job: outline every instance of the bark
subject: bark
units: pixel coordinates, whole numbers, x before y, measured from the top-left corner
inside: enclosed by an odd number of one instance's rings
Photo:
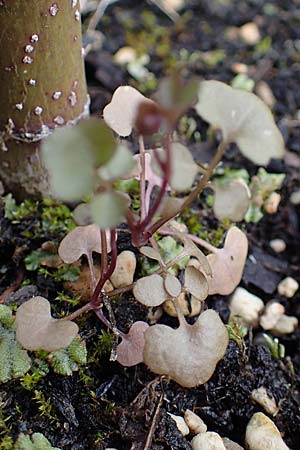
[[[0,177],[7,189],[19,197],[48,193],[46,172],[42,166],[39,148],[42,139],[46,138],[57,126],[72,125],[88,114],[88,100],[83,62],[80,11],[79,0],[4,0],[0,0]]]

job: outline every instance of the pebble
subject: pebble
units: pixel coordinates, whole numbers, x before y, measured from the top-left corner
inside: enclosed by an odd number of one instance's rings
[[[251,399],[263,407],[266,412],[271,415],[274,416],[278,413],[279,409],[273,396],[269,396],[269,395],[265,387],[262,386],[257,389],[253,390],[251,394]]]
[[[264,210],[269,214],[274,214],[277,212],[279,204],[281,200],[281,196],[280,194],[276,192],[272,192],[269,197],[265,200],[264,205]]]
[[[111,282],[115,288],[125,287],[133,283],[134,275],[136,267],[136,258],[134,252],[125,250],[118,255],[115,270],[110,279]]]
[[[264,81],[263,82],[262,80],[257,82],[255,90],[257,95],[272,109],[274,106],[276,102],[276,100],[272,91],[268,84]]]
[[[274,301],[274,302],[270,301],[266,306],[263,314],[260,318],[260,323],[261,327],[265,330],[269,330],[273,328],[276,324],[281,316],[285,313],[285,309],[284,306],[279,303]]]
[[[244,450],[243,447],[227,438],[223,438],[223,443],[225,446],[226,450]]]
[[[284,240],[280,239],[274,239],[270,241],[270,247],[277,253],[281,253],[285,251],[286,249],[286,244]]]
[[[190,432],[189,428],[186,423],[183,417],[171,414],[172,413],[168,413],[170,416],[175,422],[178,429],[182,434],[184,436],[188,435]]]
[[[282,336],[288,334],[290,334],[294,332],[298,325],[298,320],[296,317],[283,314],[284,315],[281,315],[279,319],[275,325],[271,330],[271,333],[276,336]]]
[[[156,307],[153,307],[149,308],[147,316],[148,321],[150,324],[154,324],[158,322],[162,316],[163,314],[163,308],[160,306]]]
[[[136,60],[137,58],[136,50],[130,46],[126,46],[121,48],[115,53],[113,60],[114,58],[114,62],[120,65],[125,65]]]
[[[194,437],[191,442],[192,448],[194,450],[226,450],[226,448],[222,440],[222,439],[217,433],[213,432],[204,432],[206,433],[201,433]]]
[[[284,296],[288,298],[292,298],[295,294],[299,287],[298,283],[294,278],[290,277],[286,277],[279,283],[277,289],[279,294]]]
[[[252,22],[250,22],[243,25],[243,26],[239,28],[239,34],[240,38],[242,38],[246,44],[251,45],[255,45],[259,42],[261,38],[259,30],[256,24]]]
[[[291,203],[295,205],[299,205],[300,203],[300,190],[296,190],[298,191],[295,191],[291,194],[290,199]]]
[[[260,412],[254,414],[247,425],[245,442],[246,446],[249,450],[289,450],[283,440],[279,431],[273,421],[264,414]]]
[[[235,316],[239,316],[238,320],[242,322],[243,325],[248,326],[256,326],[258,323],[258,319],[260,314],[264,308],[264,304],[262,300],[258,297],[252,294],[245,289],[240,287],[238,287],[233,294],[231,298],[229,307],[231,312],[231,315]]]
[[[207,427],[203,420],[196,414],[192,411],[188,409],[187,408],[184,415],[184,419],[190,430],[192,432],[195,434],[204,433],[207,431]]]
[[[181,293],[178,298],[178,302],[182,312],[184,316],[193,317],[200,314],[202,306],[201,302],[198,300],[193,296],[191,296],[190,304],[186,298],[186,297],[185,293]],[[177,317],[177,314],[174,302],[173,300],[166,300],[163,304],[163,309],[169,316],[173,317]]]

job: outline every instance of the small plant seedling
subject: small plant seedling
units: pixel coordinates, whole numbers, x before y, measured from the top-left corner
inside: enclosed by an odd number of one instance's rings
[[[237,90],[217,81],[203,81],[193,80],[184,84],[177,75],[163,81],[158,90],[159,103],[148,99],[131,86],[118,87],[103,113],[104,120],[92,119],[83,122],[71,129],[65,128],[53,133],[43,146],[44,162],[49,171],[53,194],[66,201],[79,201],[88,196],[90,201],[78,206],[75,214],[81,225],[64,238],[59,249],[60,256],[67,264],[76,261],[83,255],[87,257],[91,274],[92,297],[90,301],[62,320],[52,318],[48,301],[40,297],[24,304],[17,310],[17,337],[26,349],[57,350],[62,358],[67,357],[65,350],[77,334],[78,328],[72,320],[91,309],[108,329],[122,341],[113,347],[111,358],[128,367],[144,361],[153,372],[167,375],[185,387],[192,387],[205,382],[211,377],[219,360],[224,356],[228,342],[228,333],[217,313],[211,310],[203,312],[192,326],[187,323],[180,308],[179,296],[185,295],[202,304],[209,294],[229,295],[236,288],[241,279],[248,248],[247,236],[234,225],[229,228],[222,248],[216,248],[205,240],[191,234],[173,220],[189,208],[206,187],[230,143],[236,143],[243,155],[256,164],[266,165],[272,158],[281,158],[284,150],[282,137],[267,107],[254,94]],[[149,327],[145,322],[134,322],[126,335],[118,329],[109,299],[131,289],[136,299],[145,306],[154,307],[169,301],[176,309],[179,325],[177,329],[158,324]],[[189,107],[194,106],[197,114],[222,133],[215,153],[207,167],[199,167],[188,147],[181,142],[175,132],[176,123]],[[250,200],[249,189],[244,179],[237,180],[231,179],[222,187],[215,181],[212,186],[215,192],[213,209],[218,218],[229,218],[234,221],[242,220],[248,209]],[[124,270],[125,265],[117,251],[117,225],[125,222],[131,237],[131,242],[152,265],[152,272],[132,282],[136,263],[132,252],[133,261],[130,282],[117,285],[118,271]],[[132,205],[132,198],[121,190],[122,180],[138,180],[139,208]],[[121,138],[136,133],[140,154],[133,156],[127,143],[114,138],[111,128]],[[160,234],[176,245],[168,256],[157,238]],[[100,275],[97,281],[94,274],[93,251],[101,255]],[[108,311],[108,319],[102,312],[104,306]],[[199,246],[209,252],[206,257]]]

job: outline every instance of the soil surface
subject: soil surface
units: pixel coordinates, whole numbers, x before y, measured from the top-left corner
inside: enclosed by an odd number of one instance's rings
[[[157,82],[178,60],[183,67],[185,76],[197,75],[206,79],[217,79],[230,83],[234,77],[234,63],[247,64],[249,77],[256,82],[266,81],[276,99],[273,110],[289,152],[285,160],[271,162],[267,171],[286,174],[280,206],[276,215],[266,215],[256,224],[241,223],[249,239],[249,254],[241,285],[262,298],[265,303],[274,298],[285,306],[287,314],[300,318],[300,292],[290,300],[277,294],[278,281],[289,275],[300,281],[300,208],[289,201],[291,193],[300,189],[299,169],[300,165],[300,6],[298,0],[263,1],[215,0],[187,0],[179,21],[175,23],[151,2],[123,0],[110,6],[100,21],[98,29],[103,35],[102,48],[87,53],[86,68],[93,112],[99,114],[110,99],[113,91],[121,84],[131,83],[150,96]],[[53,445],[64,450],[101,450],[107,448],[143,450],[191,449],[190,436],[184,438],[167,412],[182,416],[187,407],[197,413],[205,422],[209,429],[244,446],[246,425],[253,414],[264,409],[250,399],[251,391],[263,385],[275,399],[280,411],[273,419],[291,450],[300,449],[300,330],[279,339],[285,348],[285,358],[275,359],[263,341],[261,329],[250,331],[241,347],[232,339],[226,353],[209,382],[197,388],[185,389],[166,379],[156,377],[142,364],[132,368],[125,368],[109,360],[110,348],[96,349],[104,329],[93,313],[84,318],[80,331],[88,350],[88,364],[70,376],[60,376],[51,371],[30,390],[23,387],[19,380],[10,381],[0,386],[2,412],[0,437],[10,435],[14,438],[21,432],[43,432]],[[62,283],[36,272],[26,273],[23,257],[46,241],[59,241],[64,233],[43,233],[34,238],[23,232],[34,230],[41,214],[39,210],[16,224],[1,215],[0,286],[2,293],[17,280],[11,291],[17,291],[22,280],[30,279],[31,287],[14,302],[22,302],[37,293],[53,301],[63,289]],[[148,70],[153,74],[152,81],[138,81],[131,77],[127,70],[114,63],[113,54],[125,45],[135,46],[138,52],[149,54]],[[147,319],[147,310],[126,294],[113,302],[114,313],[120,330],[127,331],[134,321]],[[230,28],[239,26],[253,21],[261,32],[260,44],[247,45],[242,39],[230,36]],[[234,146],[226,154],[225,164],[235,168],[245,167],[252,176],[258,168],[243,157]],[[227,324],[229,316],[228,297],[214,296],[207,301],[208,307],[215,309]],[[51,414],[44,413],[34,397],[37,389],[51,405]],[[284,239],[287,249],[279,255],[272,250],[269,243],[274,238]],[[201,161],[202,144],[192,137],[189,146]],[[209,213],[204,222],[213,229],[218,229],[218,222]],[[208,127],[197,118],[197,129],[205,140]],[[131,248],[125,235],[120,234],[119,249]],[[160,322],[176,325],[176,321],[164,315]],[[71,309],[61,304],[55,307],[57,313]],[[211,52],[209,61],[198,54],[202,52]],[[153,431],[151,447],[144,446]],[[198,204],[193,211],[197,213],[202,204]],[[84,16],[84,27],[89,18]],[[192,110],[187,116],[195,117]]]

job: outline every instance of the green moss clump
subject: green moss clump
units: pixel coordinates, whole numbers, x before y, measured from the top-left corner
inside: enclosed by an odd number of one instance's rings
[[[47,440],[43,434],[39,433],[34,433],[31,437],[31,438],[27,435],[21,433],[18,438],[15,444],[14,449],[15,450],[62,450],[60,449],[52,446],[48,440]]]

